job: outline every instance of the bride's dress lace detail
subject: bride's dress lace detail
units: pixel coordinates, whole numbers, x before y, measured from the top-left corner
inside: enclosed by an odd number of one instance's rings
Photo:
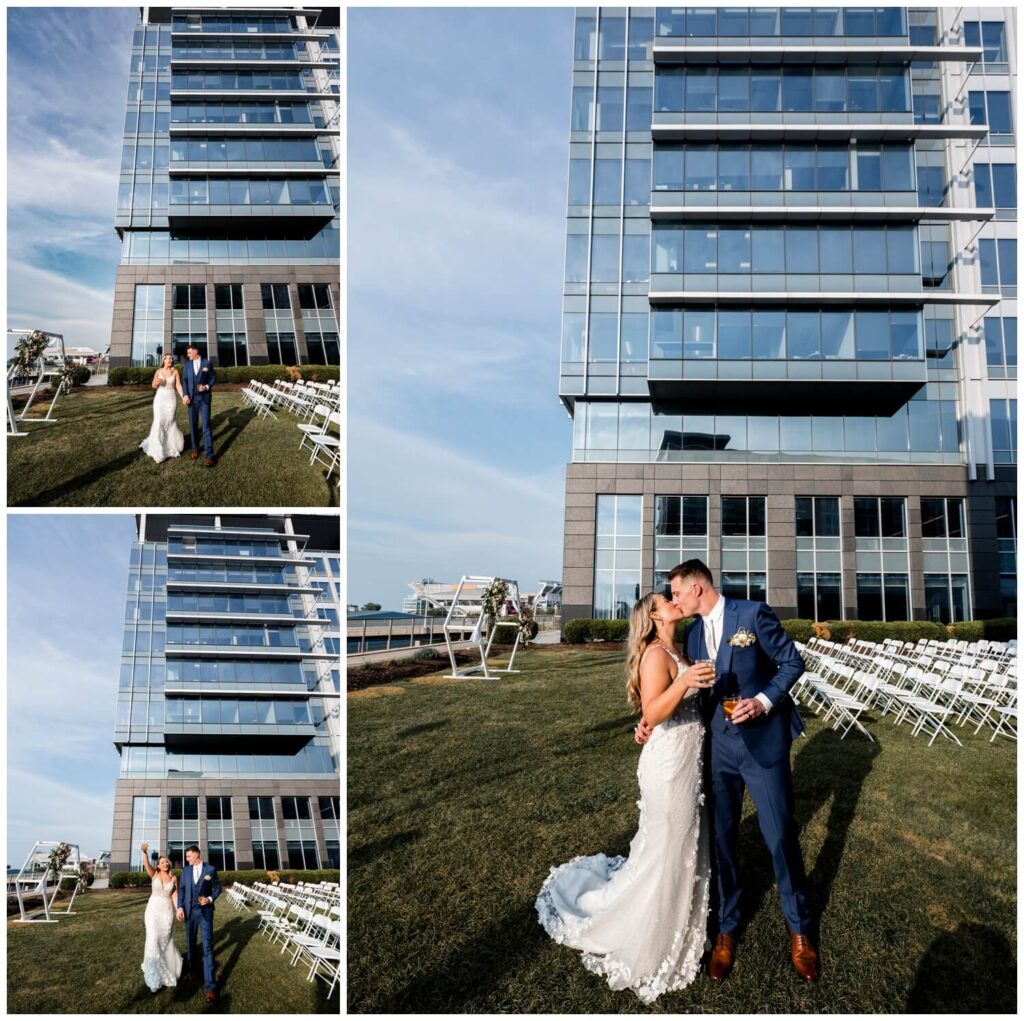
[[[707,945],[706,929],[710,887],[710,850],[702,787],[703,725],[695,696],[683,700],[673,717],[657,726],[641,753],[637,771],[641,795],[639,824],[626,858],[601,854],[578,857],[551,870],[535,903],[541,923],[554,940],[583,951],[582,962],[588,970],[605,978],[613,990],[631,989],[647,1005],[664,993],[682,989],[696,978]]]
[[[172,373],[156,391],[153,406],[153,420],[150,432],[140,445],[141,449],[158,463],[181,454],[184,448],[184,437],[176,422],[177,400],[177,392],[174,377]]]
[[[152,892],[145,911],[145,940],[144,959],[141,966],[147,986],[155,993],[162,987],[174,987],[177,983],[182,969],[182,958],[173,941],[173,925],[175,918],[175,910],[169,896],[170,884],[164,884],[158,875],[152,878]]]

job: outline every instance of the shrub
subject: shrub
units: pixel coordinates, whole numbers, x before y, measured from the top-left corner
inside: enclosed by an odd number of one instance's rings
[[[271,385],[277,380],[295,380],[302,379],[326,383],[329,379],[340,380],[340,366],[328,365],[303,365],[292,367],[281,365],[252,365],[248,366],[225,366],[215,367],[218,383],[246,384],[253,379]],[[153,366],[121,366],[111,369],[108,375],[108,385],[119,386],[150,383],[156,370]]]
[[[562,641],[568,644],[581,644],[590,641],[592,620],[585,618],[579,618],[570,620],[564,623],[562,629]]]
[[[981,621],[964,621],[960,622],[956,622],[948,626],[948,630],[954,639],[975,642],[980,640],[985,637],[985,622]]]
[[[72,384],[76,386],[84,385],[90,379],[92,374],[89,368],[83,365],[74,365],[72,375]],[[51,389],[56,389],[59,385],[61,381],[61,372],[50,374],[49,381],[49,385]]]
[[[64,892],[71,892],[78,886],[79,880],[70,876],[66,876],[61,879],[59,889]]]
[[[286,870],[278,870],[280,881],[292,884],[299,882],[310,882],[315,883],[323,881],[340,882],[340,871],[336,869],[306,870]],[[233,870],[218,871],[222,885],[226,886],[236,882],[244,884],[268,881],[268,871],[261,869]],[[147,873],[135,871],[114,872],[110,878],[110,888],[150,887],[151,881]],[[175,873],[181,873],[179,868]]]
[[[845,644],[851,635],[852,630],[852,626],[851,622],[839,620],[831,620],[823,622],[831,635],[831,641],[841,644]]]
[[[1017,637],[1017,619],[1012,618],[995,618],[983,621],[984,638],[994,641],[1007,641]]]
[[[793,640],[805,643],[811,639],[814,635],[814,629],[811,621],[800,619],[788,619],[779,621],[789,637]]]
[[[628,634],[629,621],[625,620],[597,620],[593,621],[592,638],[597,641],[617,642],[625,640]]]

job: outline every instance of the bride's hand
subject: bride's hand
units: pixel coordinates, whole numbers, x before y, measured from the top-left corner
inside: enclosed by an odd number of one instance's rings
[[[680,674],[678,679],[688,688],[697,689],[708,689],[714,684],[715,671],[714,667],[706,663],[698,662]]]

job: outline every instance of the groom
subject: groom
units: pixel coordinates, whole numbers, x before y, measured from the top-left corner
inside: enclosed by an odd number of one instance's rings
[[[192,450],[190,455],[192,460],[198,459],[198,437],[200,421],[202,426],[202,436],[206,466],[213,467],[215,462],[210,421],[212,394],[212,388],[216,382],[216,374],[210,361],[200,356],[199,348],[191,343],[186,350],[187,357],[181,375],[182,379],[183,401],[188,410]]]
[[[740,923],[741,882],[738,870],[737,843],[745,788],[750,790],[764,841],[770,851],[783,913],[790,932],[790,957],[798,976],[809,983],[818,980],[818,958],[810,939],[812,923],[796,823],[789,756],[792,740],[805,729],[788,691],[804,672],[804,662],[770,607],[765,603],[721,597],[714,587],[709,569],[698,559],[683,562],[670,572],[672,600],[687,616],[700,615],[685,631],[684,646],[688,660],[714,659],[717,682],[704,694],[704,716],[710,739],[714,826],[719,895],[719,931],[708,967],[713,982],[722,982],[734,963],[736,932]],[[730,719],[726,717],[721,701],[727,692],[738,698]],[[637,740],[645,742],[652,730],[641,720]]]
[[[213,925],[214,903],[222,888],[216,870],[212,865],[203,863],[198,847],[190,844],[185,853],[187,865],[182,871],[177,898],[177,919],[186,923],[187,948],[185,958],[185,966],[191,973],[196,965],[194,956],[197,928],[202,938],[205,1002],[210,1005],[215,1001],[216,979],[213,949]]]

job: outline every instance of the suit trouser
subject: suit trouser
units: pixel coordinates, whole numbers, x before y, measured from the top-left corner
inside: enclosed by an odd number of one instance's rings
[[[216,979],[213,949],[213,912],[204,912],[200,907],[194,907],[186,919],[186,933],[187,941],[186,966],[192,971],[197,932],[202,935],[202,943],[204,985],[207,990],[216,990]]]
[[[210,426],[211,401],[208,395],[195,395],[188,407],[191,445],[193,450],[198,451],[199,445],[198,440],[201,421],[204,455],[208,458],[212,458],[214,454],[211,425]]]
[[[769,766],[762,766],[753,759],[740,735],[715,730],[712,747],[712,777],[719,898],[719,931],[730,934],[740,923],[741,884],[737,859],[737,846],[744,790],[748,788],[756,808],[761,833],[771,856],[783,914],[791,930],[807,934],[812,921],[806,893],[806,879],[795,818],[791,770],[788,756]]]

